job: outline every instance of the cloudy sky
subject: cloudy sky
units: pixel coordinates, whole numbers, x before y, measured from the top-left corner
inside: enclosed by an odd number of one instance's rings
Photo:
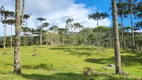
[[[110,3],[111,5],[110,0],[101,0],[100,1],[96,0],[26,0],[25,7],[25,13],[31,15],[30,19],[28,19],[28,26],[34,28],[36,28],[39,24],[39,22],[37,20],[38,17],[43,17],[47,19],[46,21],[50,23],[50,26],[56,25],[60,27],[65,27],[65,23],[68,18],[73,18],[74,20],[74,22],[78,22],[80,23],[86,27],[96,27],[96,21],[91,19],[88,19],[88,15],[93,13],[97,11],[103,12],[107,12],[110,13],[109,11]],[[4,5],[4,6],[6,10],[10,10],[14,11],[15,4],[15,0],[0,0],[0,6]],[[110,26],[111,24],[111,18],[107,18],[99,21],[99,25],[106,26]],[[0,22],[0,36],[4,35],[3,34],[3,26]],[[7,32],[10,33],[10,27],[9,27]],[[102,3],[101,1],[102,1],[104,2]],[[14,33],[14,28],[13,31]]]

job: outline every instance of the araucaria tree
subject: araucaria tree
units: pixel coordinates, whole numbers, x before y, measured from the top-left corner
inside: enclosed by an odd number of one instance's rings
[[[17,74],[21,74],[21,66],[20,53],[20,46],[21,42],[20,38],[21,28],[21,22],[22,20],[20,18],[20,0],[15,0],[15,11],[16,15],[15,18],[16,22],[15,33],[15,41],[14,54],[14,73]]]
[[[99,20],[101,20],[109,16],[107,13],[103,13],[97,12],[88,16],[90,17],[88,18],[91,18],[97,21],[97,28],[99,25]]]
[[[11,54],[12,52],[12,47],[13,43],[12,30],[13,30],[12,25],[16,24],[15,23],[15,20],[13,19],[9,19],[2,22],[11,26],[11,41],[10,39],[11,45]]]
[[[130,16],[131,29],[132,39],[132,51],[135,52],[135,46],[136,48],[135,43],[134,33],[133,22],[133,14],[137,13],[136,12],[134,9],[135,7],[135,3],[136,5],[137,0],[127,0],[128,4],[128,9]]]
[[[22,0],[22,8],[21,15],[22,13],[21,17],[20,21],[21,19],[21,23],[22,25],[22,21],[24,17],[24,13],[25,5],[25,0]]]
[[[115,65],[116,69],[115,73],[118,74],[120,74],[121,76],[122,72],[121,59],[120,51],[120,47],[119,36],[118,28],[117,15],[117,11],[116,0],[111,0],[112,4],[112,10],[113,20],[113,24],[114,34],[113,32],[114,36],[114,46],[115,60]]]
[[[39,41],[41,46],[42,44],[42,31],[43,27],[42,22],[43,21],[47,20],[44,18],[37,18],[37,20],[39,20],[41,24],[40,25],[38,28],[38,30],[40,30],[39,34],[40,33],[39,35],[40,39]]]
[[[29,16],[31,15],[25,14],[24,13],[23,20],[25,19],[25,24],[27,27],[28,22],[27,24],[27,20],[31,17]]]
[[[73,25],[76,30],[77,28],[79,33],[80,29],[84,28],[82,27],[84,26],[79,23],[74,23]]]
[[[49,26],[49,23],[46,22],[44,23],[40,26],[38,27],[40,39],[40,45],[44,44],[43,43],[43,38],[42,40],[43,35],[42,37],[43,33],[43,30],[44,28]]]
[[[59,26],[53,26],[49,28],[49,30],[55,32],[53,33],[57,33],[58,27]]]
[[[5,22],[8,18],[9,17],[13,17],[14,16],[14,12],[6,10],[1,10],[0,12],[3,24],[4,24],[4,33],[3,44],[3,48],[5,48],[6,44],[6,39],[7,31],[7,27]]]
[[[24,34],[24,46],[28,46],[28,42],[27,38],[28,36],[28,32],[30,32],[30,29],[27,27],[21,27],[21,29]]]
[[[128,14],[127,6],[127,2],[123,2],[123,0],[119,0],[117,4],[117,7],[118,11],[117,9],[118,15],[119,16],[121,21],[120,20],[120,24],[122,31],[121,29],[121,33],[122,37],[121,35],[122,42],[122,45],[123,49],[126,49],[124,38],[124,25],[123,21],[124,23],[124,18],[126,18]]]
[[[73,30],[73,26],[72,21],[73,23],[73,18],[68,18],[66,21],[66,29],[70,30],[72,34]]]
[[[137,19],[141,19],[142,17],[142,2],[138,2],[137,7],[137,14],[136,15]],[[140,20],[134,25],[140,29],[142,28],[142,20]]]

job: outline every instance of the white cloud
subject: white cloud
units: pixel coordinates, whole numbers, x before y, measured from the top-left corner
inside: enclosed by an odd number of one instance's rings
[[[37,27],[38,25],[38,20],[37,22],[36,18],[41,17],[45,17],[50,24],[50,26],[54,25],[58,25],[60,27],[65,27],[65,23],[68,17],[70,17],[74,18],[74,22],[78,22],[85,26],[86,27],[96,27],[96,21],[92,20],[93,19],[88,19],[88,15],[93,12],[96,12],[91,10],[96,10],[96,7],[85,8],[85,4],[76,4],[74,1],[76,0],[26,0],[26,2],[25,13],[32,14],[31,18],[28,21],[30,27]],[[15,10],[13,9],[14,7],[14,2],[15,4],[14,0],[4,0],[5,1],[1,3],[0,4],[1,5],[5,5],[6,9]],[[111,22],[110,19],[106,18],[107,19],[101,20],[100,19],[99,24],[102,25],[106,26],[110,26]],[[2,33],[3,29],[1,27],[0,30]],[[0,34],[0,35],[1,36],[3,34]],[[1,1],[3,1],[3,0],[0,0]]]

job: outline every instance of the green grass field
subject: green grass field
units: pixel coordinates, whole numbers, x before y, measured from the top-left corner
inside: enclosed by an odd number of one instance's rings
[[[10,50],[10,48],[5,49],[0,49],[0,80],[91,80],[91,78],[95,80],[141,80],[142,74],[142,56],[130,53],[127,51],[121,51],[123,64],[123,71],[131,74],[128,76],[124,76],[114,75],[115,69],[109,69],[105,70],[104,67],[109,64],[114,64],[114,60],[113,49],[98,48],[90,46],[78,46],[60,45],[56,45],[52,46],[39,46],[25,47],[21,47],[21,55],[22,71],[22,75],[16,75],[12,74],[13,70],[13,52],[11,55]],[[84,76],[83,73],[83,68],[85,68],[86,67],[91,67],[97,73],[92,74],[89,76]],[[6,52],[6,54],[2,53]],[[37,54],[35,55],[32,54]]]

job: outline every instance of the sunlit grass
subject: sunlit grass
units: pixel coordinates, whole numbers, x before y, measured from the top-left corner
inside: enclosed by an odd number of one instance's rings
[[[91,78],[95,78],[95,80],[135,80],[132,78],[138,78],[142,77],[142,58],[140,57],[138,57],[134,54],[130,54],[129,52],[125,51],[121,51],[122,53],[123,71],[131,74],[129,75],[131,76],[125,76],[125,77],[114,75],[110,75],[112,74],[116,71],[113,69],[104,70],[104,67],[108,64],[114,64],[114,60],[113,49],[98,48],[90,46],[81,46],[61,45],[53,45],[51,46],[37,46],[25,47],[21,47],[21,55],[22,71],[22,75],[17,76],[17,75],[12,74],[13,70],[13,52],[11,55],[10,50],[10,48],[5,49],[0,49],[0,80],[88,80]],[[99,72],[112,73],[109,75],[100,75],[94,74],[88,77],[84,76],[83,73],[83,68],[86,67],[90,67],[94,70],[101,71]],[[34,54],[36,54],[35,56],[31,56]],[[5,52],[7,54],[2,54]]]

